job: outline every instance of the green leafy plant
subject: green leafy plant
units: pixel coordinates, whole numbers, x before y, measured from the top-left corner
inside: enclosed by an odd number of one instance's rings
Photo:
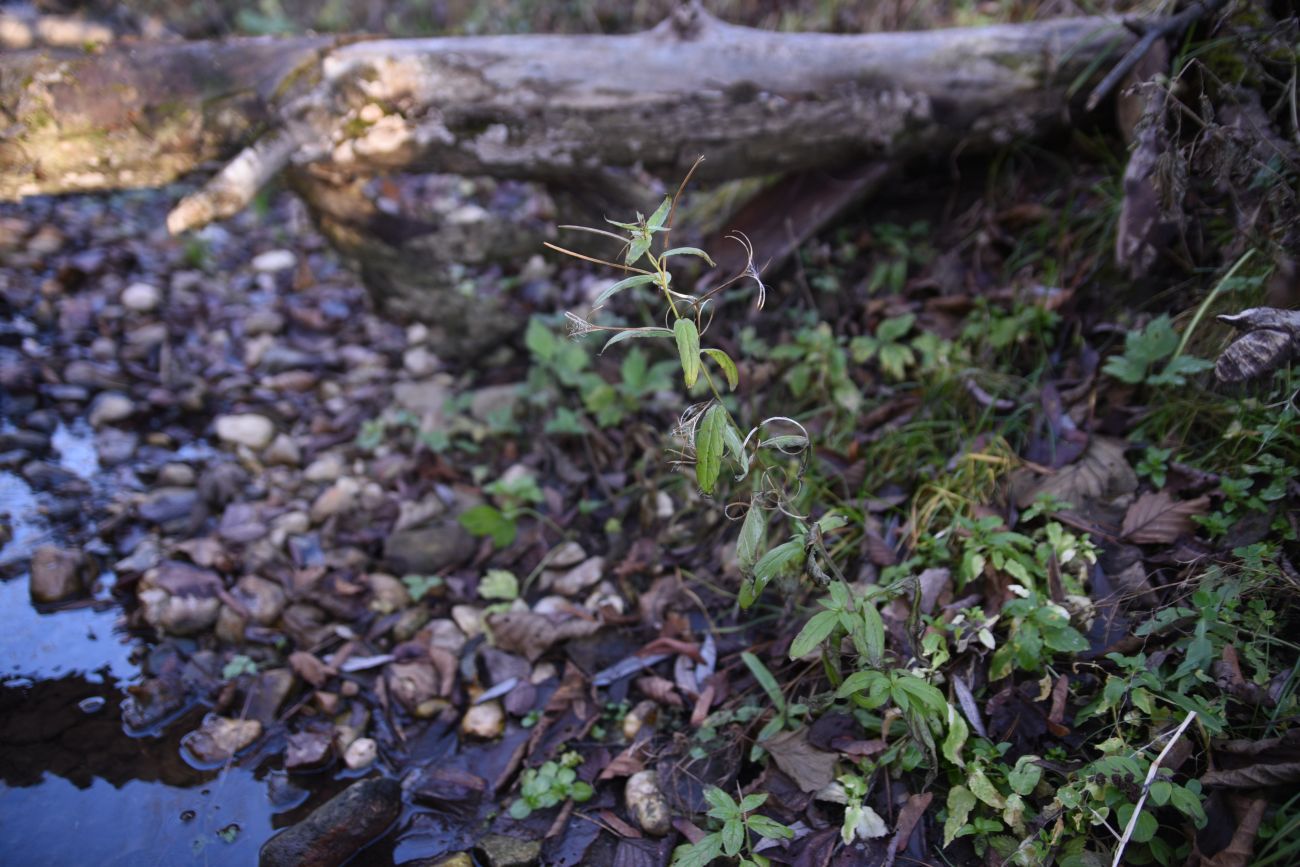
[[[1135,468],[1136,473],[1142,477],[1148,478],[1157,489],[1164,486],[1167,479],[1168,463],[1173,451],[1172,449],[1163,449],[1152,446],[1145,449],[1143,456]]]
[[[867,293],[874,293],[882,289],[893,294],[899,294],[904,290],[910,268],[913,264],[924,265],[934,257],[934,251],[929,242],[930,226],[924,221],[917,221],[907,226],[890,223],[878,223],[872,229],[875,243],[882,248],[884,254],[872,269],[866,288]]]
[[[236,654],[223,666],[222,675],[223,680],[232,680],[243,675],[255,675],[258,671],[258,667],[255,661],[243,654]]]
[[[914,314],[908,314],[883,320],[878,326],[874,335],[865,335],[854,338],[849,345],[854,361],[860,363],[875,360],[886,374],[894,380],[902,380],[908,368],[916,364],[916,354],[911,346],[903,342],[903,338],[912,330],[916,318]]]
[[[507,547],[516,538],[518,527],[518,519],[525,514],[534,514],[531,505],[540,503],[544,498],[533,474],[525,472],[499,479],[483,488],[484,492],[492,496],[495,504],[480,504],[464,511],[458,518],[461,525],[472,534],[491,537],[497,548]]]
[[[607,221],[622,233],[582,226],[562,226],[618,240],[622,250],[622,262],[594,259],[550,243],[550,249],[619,270],[626,275],[607,286],[595,299],[586,317],[567,312],[571,336],[577,339],[596,332],[606,338],[602,352],[627,340],[665,340],[674,344],[682,384],[688,392],[702,393],[703,399],[685,408],[673,436],[678,443],[673,462],[680,467],[694,467],[697,488],[706,495],[715,495],[728,474],[736,483],[751,479],[752,495],[742,509],[761,512],[751,518],[751,531],[765,512],[778,511],[790,514],[787,492],[803,475],[809,436],[801,424],[788,417],[767,418],[744,433],[732,414],[723,395],[739,389],[739,368],[726,350],[704,344],[721,292],[741,280],[751,280],[758,294],[757,308],[763,307],[766,291],[753,260],[753,249],[743,234],[732,237],[747,253],[747,264],[736,275],[703,293],[693,294],[675,287],[669,266],[683,257],[695,258],[712,267],[713,262],[706,252],[694,247],[668,247],[655,252],[655,237],[670,233],[675,197],[669,195],[649,217],[638,214],[634,222]],[[621,326],[594,322],[595,314],[621,293],[638,289],[651,290],[662,303],[663,321],[669,325]],[[627,392],[639,394],[656,385],[656,367],[637,360],[622,370]],[[752,561],[757,566],[758,557],[745,557],[742,570]],[[785,459],[796,456],[793,465]]]
[[[510,571],[502,569],[489,569],[479,582],[478,591],[479,596],[484,599],[511,602],[519,597],[519,585],[517,577]]]
[[[814,326],[800,328],[793,336],[793,341],[771,349],[769,355],[772,360],[791,362],[781,377],[796,399],[828,400],[835,408],[847,413],[856,413],[864,403],[860,391],[849,375],[849,356],[842,339],[836,336],[827,323],[819,323]]]
[[[1153,386],[1180,386],[1186,384],[1186,377],[1213,368],[1212,362],[1179,353],[1180,339],[1168,315],[1161,315],[1147,324],[1143,329],[1126,333],[1124,353],[1110,357],[1103,368],[1104,372],[1127,384],[1145,384]]]
[[[743,797],[738,803],[720,788],[710,787],[705,789],[704,796],[710,805],[708,816],[722,823],[721,828],[706,835],[694,843],[679,846],[674,850],[671,863],[672,867],[709,867],[719,856],[736,857],[746,853],[738,862],[743,867],[767,867],[770,859],[753,852],[752,835],[772,840],[789,839],[795,835],[793,830],[771,818],[754,812],[766,802],[768,795],[764,793],[754,793]]]
[[[413,601],[417,602],[432,591],[442,586],[444,582],[440,576],[429,575],[407,574],[401,579]]]
[[[510,806],[508,815],[517,820],[524,820],[534,811],[551,808],[569,799],[579,803],[589,800],[595,792],[590,784],[578,778],[577,768],[581,765],[582,759],[578,753],[570,751],[562,755],[559,761],[549,761],[537,768],[526,769],[521,776],[520,796]]]

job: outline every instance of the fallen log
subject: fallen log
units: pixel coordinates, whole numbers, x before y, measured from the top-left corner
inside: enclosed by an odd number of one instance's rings
[[[236,213],[266,182],[287,169],[332,239],[352,255],[378,264],[398,258],[409,239],[438,231],[434,225],[375,239],[372,228],[382,216],[360,203],[357,180],[389,172],[432,172],[530,179],[564,191],[582,187],[625,210],[649,204],[631,192],[629,168],[675,180],[703,153],[699,180],[720,180],[994,147],[1063,127],[1079,86],[1134,44],[1134,35],[1118,21],[1077,18],[978,28],[856,35],[770,32],[728,25],[689,5],[651,31],[619,36],[515,36],[353,41],[313,38],[143,45],[120,44],[86,55],[48,49],[0,55],[0,104],[9,120],[0,137],[0,197],[161,184],[216,159],[231,159],[207,185],[178,204],[167,223],[177,233]]]

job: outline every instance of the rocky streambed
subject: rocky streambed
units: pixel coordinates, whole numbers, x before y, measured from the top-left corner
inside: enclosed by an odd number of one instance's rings
[[[162,230],[167,194],[34,201],[0,210],[0,591],[0,833],[8,853],[25,864],[68,863],[86,850],[119,864],[247,864],[363,863],[586,863],[599,829],[588,821],[554,834],[554,814],[516,823],[502,809],[522,762],[540,760],[592,729],[599,712],[585,679],[636,650],[637,629],[600,630],[608,622],[634,625],[607,561],[550,522],[521,521],[518,538],[503,551],[464,530],[457,516],[484,501],[484,478],[537,478],[545,457],[492,447],[474,471],[421,444],[461,437],[472,443],[519,412],[521,371],[507,349],[456,371],[443,364],[422,325],[402,326],[373,315],[357,278],[327,254],[289,198],[181,241]],[[543,510],[562,520],[597,477],[563,458],[559,482],[542,487]],[[556,299],[559,288],[536,260],[507,275],[488,269],[465,279],[509,280],[526,297]],[[479,585],[493,567],[534,579],[527,592],[486,599]],[[609,698],[620,702],[628,690],[626,673]],[[663,858],[666,843],[643,843]]]

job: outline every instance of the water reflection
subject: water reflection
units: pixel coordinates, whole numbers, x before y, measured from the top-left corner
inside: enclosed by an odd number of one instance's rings
[[[223,773],[197,771],[181,759],[177,743],[183,722],[174,735],[134,738],[124,735],[119,711],[120,690],[109,680],[72,674],[54,680],[34,681],[22,678],[0,681],[0,834],[7,863],[27,865],[61,865],[85,862],[92,852],[95,863],[130,865],[206,864],[230,865],[255,863],[259,844],[274,832],[276,808],[268,796],[267,773],[235,766]]]

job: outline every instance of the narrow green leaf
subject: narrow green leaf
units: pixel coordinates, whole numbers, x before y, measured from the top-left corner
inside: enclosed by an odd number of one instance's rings
[[[644,327],[624,330],[616,333],[609,339],[601,350],[601,354],[611,346],[629,339],[640,338],[655,338],[674,337],[674,331],[665,328],[655,327]]]
[[[730,389],[734,391],[738,386],[739,382],[737,366],[725,351],[714,348],[709,348],[701,351],[716,362],[723,373]]]
[[[762,509],[751,503],[742,525],[737,544],[737,561],[738,567],[743,575],[752,576],[767,530],[767,518]]]
[[[656,275],[652,274],[639,274],[618,281],[606,288],[595,300],[592,305],[593,310],[600,307],[611,297],[618,292],[634,286],[648,284],[654,282]]]
[[[674,324],[673,329],[682,367],[685,384],[687,388],[693,387],[698,377],[700,368],[700,353],[699,334],[694,321],[684,317],[678,319]]]
[[[725,447],[740,468],[735,477],[735,481],[741,481],[749,472],[749,456],[737,431],[729,422],[725,427],[723,435]]]
[[[725,409],[715,401],[706,411],[704,417],[697,427],[695,439],[697,484],[706,495],[712,492],[719,476],[723,451],[724,430],[728,426]]]
[[[791,645],[789,653],[791,659],[799,659],[817,649],[833,631],[838,623],[838,613],[833,611],[825,611],[812,616]],[[836,693],[841,696],[849,694],[855,690],[844,690],[855,677],[851,675]]]
[[[871,685],[883,676],[878,672],[873,670],[862,670],[853,673],[844,681],[836,691],[836,698],[843,698],[868,689]],[[834,612],[825,612],[834,616]]]
[[[771,448],[787,452],[799,450],[806,447],[808,443],[808,438],[802,435],[795,434],[791,435],[778,435],[761,441],[761,445],[766,448]]]
[[[739,810],[743,813],[747,813],[757,809],[765,803],[768,797],[768,793],[760,792],[744,796],[739,805]]]
[[[777,681],[770,672],[756,656],[746,651],[741,654],[742,660],[768,696],[777,710],[779,714],[783,715],[785,711],[785,701]]]
[[[658,257],[661,259],[679,255],[690,255],[699,257],[705,260],[710,266],[714,266],[715,262],[711,258],[705,251],[695,247],[678,247],[667,250]]]
[[[672,196],[666,198],[646,222],[647,228],[652,231],[659,229],[663,226],[672,208]]]
[[[884,652],[885,631],[881,616],[874,603],[865,600],[861,607],[861,615],[868,660],[874,665],[878,665]]]

